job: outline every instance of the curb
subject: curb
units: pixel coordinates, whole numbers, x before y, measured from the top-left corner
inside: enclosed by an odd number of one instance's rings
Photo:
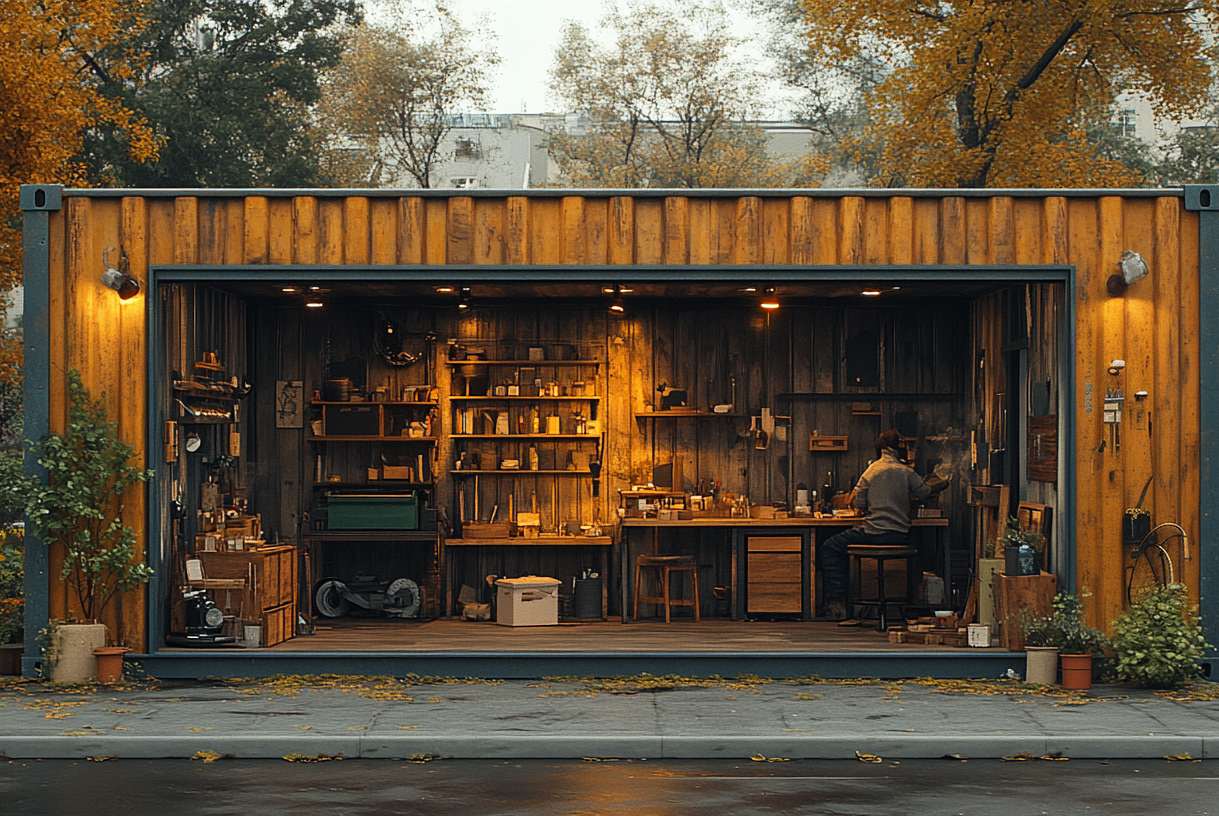
[[[855,751],[896,759],[936,759],[952,754],[968,759],[995,759],[1024,752],[1034,757],[1059,752],[1065,757],[1079,759],[1161,759],[1167,754],[1189,754],[1195,758],[1219,757],[1219,736],[1041,735],[859,735],[710,736],[604,735],[570,736],[536,735],[342,735],[210,735],[202,736],[0,736],[0,755],[13,759],[80,759],[100,756],[139,759],[188,758],[200,751],[212,751],[240,759],[277,759],[292,753],[376,759],[402,759],[424,754],[450,759],[580,759],[585,757],[651,759],[745,759],[757,755],[798,759],[855,759]]]

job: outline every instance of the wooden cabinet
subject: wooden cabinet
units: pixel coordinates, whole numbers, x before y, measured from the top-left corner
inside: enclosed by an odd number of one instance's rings
[[[1003,573],[995,573],[992,585],[994,591],[995,611],[1003,649],[1010,651],[1020,651],[1024,649],[1024,640],[1020,616],[1025,609],[1030,616],[1047,617],[1053,613],[1053,598],[1057,590],[1057,578],[1052,574],[1043,572],[1039,575],[1021,576],[1009,576]]]
[[[213,599],[226,614],[237,615],[241,620],[262,625],[262,646],[270,646],[293,637],[295,630],[298,571],[297,548],[292,546],[277,546],[239,552],[198,553],[207,579],[238,579],[245,582],[242,590],[216,590]]]
[[[798,536],[749,536],[746,542],[746,609],[748,613],[797,614],[802,613],[802,539]]]

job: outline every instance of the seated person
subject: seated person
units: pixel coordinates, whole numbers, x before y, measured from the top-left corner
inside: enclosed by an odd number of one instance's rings
[[[846,616],[846,601],[849,565],[847,547],[854,544],[895,545],[905,544],[910,525],[910,501],[923,499],[946,488],[950,482],[933,476],[925,480],[900,459],[901,436],[892,428],[881,433],[875,442],[878,458],[865,471],[854,490],[853,505],[865,514],[861,524],[831,537],[819,546],[823,575],[823,588],[826,598],[826,616],[834,620],[843,620]]]

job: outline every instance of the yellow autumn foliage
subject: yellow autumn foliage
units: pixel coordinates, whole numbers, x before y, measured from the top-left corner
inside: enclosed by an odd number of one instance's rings
[[[156,155],[157,143],[147,124],[113,100],[100,95],[90,80],[96,53],[120,41],[142,24],[140,15],[149,0],[0,0],[0,292],[20,281],[21,259],[21,223],[18,206],[19,184],[51,183],[88,186],[80,156],[83,134],[94,125],[105,124],[120,130],[128,141],[133,158],[146,160]],[[129,54],[110,69],[130,78],[129,65],[141,60],[141,55]],[[0,366],[13,364],[7,356]]]
[[[1214,23],[1218,0],[858,0],[802,0],[810,57],[829,66],[867,54],[887,65],[887,75],[869,99],[874,124],[857,139],[856,150],[876,156],[878,183],[888,185],[957,187],[1114,187],[1140,183],[1139,174],[1100,154],[1085,136],[1086,126],[1106,119],[1116,93],[1130,89],[1150,98],[1159,115],[1183,116],[1202,106],[1211,82],[1206,32]]]

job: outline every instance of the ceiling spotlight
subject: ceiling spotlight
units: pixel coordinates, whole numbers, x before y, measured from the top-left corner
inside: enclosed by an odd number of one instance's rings
[[[311,298],[306,301],[304,305],[308,308],[315,309],[321,308],[325,305],[322,301],[316,298]]]
[[[301,291],[300,287],[292,286],[285,286],[280,290],[284,293],[291,294],[297,294]]]
[[[472,295],[470,287],[461,287],[457,308],[462,311],[466,311],[471,307],[472,301]]]
[[[435,287],[435,292],[443,294],[451,294],[456,291],[456,287],[449,285],[440,285]]]
[[[749,294],[755,293],[759,290],[754,286],[749,286],[738,290],[744,293],[751,293]]]
[[[114,249],[109,247],[103,253],[103,264],[104,268],[101,278],[103,284],[117,292],[120,300],[126,301],[138,295],[140,289],[138,281],[127,272],[127,261],[125,251],[120,254],[120,266],[124,271],[111,267],[108,261],[108,253]]]
[[[865,289],[860,293],[864,296],[871,297],[881,296],[881,290],[873,288],[867,288],[869,289]]]
[[[760,302],[761,308],[768,310],[774,310],[779,309],[780,305],[775,287],[767,287],[764,292]]]

